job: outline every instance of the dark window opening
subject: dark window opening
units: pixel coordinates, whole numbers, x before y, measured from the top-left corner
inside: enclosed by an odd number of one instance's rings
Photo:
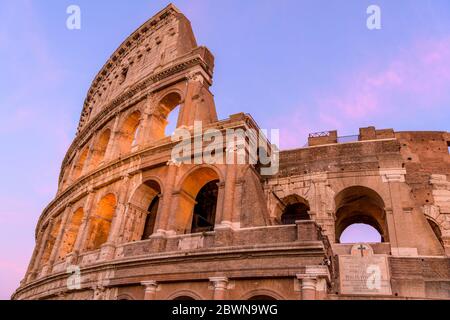
[[[123,84],[126,80],[128,73],[128,68],[123,68],[125,69],[122,69],[120,76],[119,84]]]
[[[154,233],[155,229],[154,231],[155,226],[157,213],[159,205],[160,197],[156,196],[151,203],[148,209],[148,214],[146,218],[145,226],[142,238],[142,240],[146,240],[150,238],[150,236]]]
[[[281,221],[283,225],[290,225],[295,224],[296,221],[309,220],[310,220],[310,217],[308,212],[309,208],[306,204],[302,203],[295,203],[287,206],[286,207],[281,217]]]
[[[191,297],[187,296],[179,296],[181,297],[174,298],[173,301],[195,301],[195,299]]]
[[[218,187],[219,179],[214,181],[210,182],[203,187],[198,194],[196,200],[196,204],[194,208],[193,219],[191,230],[191,233],[197,233],[213,231],[214,230],[216,209],[217,205],[218,191]]]

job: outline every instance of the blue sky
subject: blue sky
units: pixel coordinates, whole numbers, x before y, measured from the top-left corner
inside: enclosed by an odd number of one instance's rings
[[[282,148],[293,148],[304,145],[308,133],[336,129],[343,135],[358,134],[358,128],[371,125],[399,130],[449,130],[450,116],[450,2],[446,0],[279,0],[181,0],[173,2],[191,21],[199,44],[208,46],[216,57],[215,82],[212,88],[220,118],[239,112],[250,112],[262,128],[280,128]],[[34,245],[34,228],[41,211],[55,195],[60,165],[68,146],[74,137],[85,95],[94,77],[107,59],[126,37],[155,13],[167,5],[169,1],[151,0],[117,1],[57,0],[37,1],[25,0],[0,0],[0,141],[1,145],[0,172],[2,179],[0,186],[0,298],[8,298],[23,275]],[[369,31],[366,26],[366,8],[371,4],[378,4],[382,11],[382,30]],[[82,15],[82,28],[76,32],[66,29],[66,8],[72,4],[80,5]]]

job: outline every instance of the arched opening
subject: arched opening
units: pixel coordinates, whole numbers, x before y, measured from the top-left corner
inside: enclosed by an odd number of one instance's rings
[[[82,221],[84,216],[84,212],[83,208],[80,208],[74,212],[70,220],[70,222],[64,235],[61,245],[59,256],[59,260],[66,258],[66,256],[72,252],[74,247]]]
[[[126,229],[131,231],[131,238],[125,240],[130,241],[134,241],[147,240],[156,231],[155,228],[158,210],[160,205],[161,187],[157,181],[153,180],[148,180],[139,187],[136,190],[130,200],[130,205],[131,207],[127,219]]]
[[[88,147],[87,147],[82,150],[74,167],[72,173],[72,180],[74,181],[81,177],[85,165],[89,150]]]
[[[186,296],[181,296],[174,298],[173,301],[194,301],[197,299],[192,298],[194,297]]]
[[[343,241],[348,243],[371,242],[369,241],[359,241],[371,239],[377,240],[377,232],[380,236],[380,241],[374,242],[389,242],[384,202],[380,196],[373,190],[366,187],[359,186],[355,186],[346,189],[341,192],[335,197],[336,207],[335,235],[337,244]],[[345,237],[341,237],[348,227],[352,227],[346,232]]]
[[[438,224],[432,220],[431,219],[427,219],[428,222],[433,231],[433,232],[438,240],[444,248],[444,243],[442,237],[442,233],[440,228]]]
[[[217,209],[218,187],[219,180],[215,180],[206,184],[199,192],[196,198],[196,204],[194,207],[193,219],[191,229],[191,233],[209,232],[214,230],[216,210]]]
[[[100,135],[98,139],[94,150],[92,150],[92,155],[90,163],[90,170],[95,170],[104,159],[108,145],[110,140],[111,132],[108,128]]]
[[[254,296],[248,299],[248,301],[275,301],[278,300],[273,297],[266,295],[257,295],[255,296]]]
[[[340,243],[382,243],[382,237],[378,230],[370,225],[361,223],[356,223],[358,224],[353,224],[347,227],[343,232],[340,238]]]
[[[169,94],[162,98],[158,105],[156,113],[152,118],[151,125],[151,139],[155,141],[172,135],[178,126],[182,99],[178,93],[173,92]]]
[[[175,223],[175,230],[180,234],[184,234],[211,231],[214,230],[217,204],[218,190],[218,184],[220,179],[216,171],[208,167],[195,170],[187,177],[182,184],[181,191],[179,194],[179,198]]]
[[[180,109],[180,105],[177,105],[168,115],[167,120],[167,124],[165,130],[165,136],[172,136],[177,128],[178,126],[179,115]]]
[[[281,223],[284,225],[291,225],[296,223],[296,221],[301,221],[310,220],[310,216],[309,213],[310,207],[307,200],[297,195],[291,195],[281,200],[283,209],[281,217]]]
[[[148,209],[148,213],[146,218],[145,223],[143,234],[141,238],[143,240],[149,239],[150,237],[155,231],[156,218],[159,205],[160,201],[160,197],[159,196],[155,196]]]
[[[131,153],[133,148],[137,145],[137,137],[139,133],[139,129],[141,114],[138,110],[127,117],[127,118],[124,122],[120,131],[119,148],[120,156],[125,155]]]
[[[55,244],[57,238],[60,231],[61,221],[61,216],[56,219],[48,236],[42,256],[41,261],[41,265],[45,265],[49,260]]]
[[[90,237],[88,243],[87,241],[86,250],[89,251],[99,249],[103,244],[107,242],[110,230],[116,207],[116,197],[112,194],[108,194],[100,200],[97,206],[95,213],[90,221],[89,233]]]

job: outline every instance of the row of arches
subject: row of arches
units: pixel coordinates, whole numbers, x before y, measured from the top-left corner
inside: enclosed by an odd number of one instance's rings
[[[49,235],[44,245],[44,252],[40,261],[40,265],[44,265],[48,262],[53,251],[57,250],[57,259],[62,260],[75,250],[82,252],[94,251],[102,247],[109,240],[112,226],[118,209],[117,197],[111,193],[104,196],[91,208],[80,207],[69,214],[66,227],[61,231],[62,214],[60,215],[52,225]],[[206,167],[195,170],[186,177],[181,185],[176,210],[173,228],[180,234],[208,232],[214,230],[219,190],[218,186],[221,180],[217,171]],[[121,238],[125,242],[146,240],[157,231],[156,226],[158,216],[161,206],[162,188],[160,182],[152,179],[144,183],[134,191],[128,203],[128,209],[123,212],[125,220],[122,232],[130,236]],[[55,248],[56,240],[62,231],[61,241],[58,248]]]
[[[217,170],[210,167],[201,167],[189,172],[182,181],[177,191],[168,202],[162,201],[163,195],[163,189],[160,181],[152,178],[146,181],[134,191],[128,201],[128,209],[123,212],[125,220],[120,231],[124,235],[120,238],[122,243],[146,240],[156,233],[163,205],[170,206],[171,227],[178,234],[200,233],[213,231],[216,224],[221,222],[216,219],[218,210],[219,196],[219,186],[223,180]],[[381,197],[374,190],[364,187],[356,186],[345,189],[336,196],[335,229],[336,243],[383,242],[389,242],[389,236],[386,218],[385,205]],[[75,210],[70,216],[62,238],[58,253],[58,259],[62,260],[74,250],[78,241],[77,249],[81,251],[92,251],[98,249],[109,240],[113,221],[116,217],[117,199],[114,194],[107,194],[100,199],[89,216],[85,216],[85,209],[81,207]],[[296,194],[281,199],[283,211],[280,218],[280,224],[291,225],[299,221],[311,219],[309,202]],[[55,220],[44,247],[42,258],[44,264],[49,260],[61,226],[61,216]],[[443,242],[439,227],[429,219],[430,225],[438,239]],[[82,225],[87,220],[84,239],[79,238]]]
[[[384,201],[378,193],[369,188],[361,186],[352,186],[341,191],[335,198],[335,221],[334,225],[335,237],[335,243],[382,243],[390,241]],[[297,195],[290,195],[280,200],[283,210],[280,218],[281,224],[293,224],[298,221],[311,219],[309,211],[310,207],[307,200]],[[438,224],[429,217],[426,218],[434,234],[443,246],[442,233]]]
[[[125,156],[137,150],[140,142],[147,143],[161,139],[173,134],[179,123],[179,115],[182,98],[180,94],[176,92],[172,92],[161,98],[154,108],[150,117],[146,117],[141,110],[132,110],[123,116],[123,120],[116,125],[112,123],[99,132],[90,143],[80,150],[74,159],[72,165],[67,168],[63,177],[62,186],[65,187],[71,182],[75,181],[84,175],[97,169],[104,161],[108,161]],[[143,130],[148,126],[150,130]]]

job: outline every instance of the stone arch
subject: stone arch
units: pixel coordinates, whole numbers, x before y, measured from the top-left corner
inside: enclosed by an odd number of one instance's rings
[[[104,159],[111,136],[111,130],[109,129],[105,129],[99,136],[96,142],[95,146],[91,152],[92,154],[89,167],[90,167],[90,170],[95,170]]]
[[[221,180],[219,172],[214,166],[201,166],[189,171],[182,179],[177,192],[177,206],[174,223],[173,227],[177,233],[182,234],[191,233],[194,223],[200,219],[201,220],[206,217],[198,217],[194,209],[205,210],[200,208],[204,205],[198,202],[198,196],[203,196],[203,192],[209,192],[211,195],[218,191],[218,184]],[[208,221],[203,221],[207,224],[212,222],[214,226],[216,212],[210,213],[212,216],[208,217]],[[211,211],[211,208],[206,209]],[[217,198],[215,200],[217,204]]]
[[[135,300],[134,297],[130,296],[132,295],[126,294],[121,294],[119,295],[118,295],[116,300],[120,300],[118,301],[123,300],[123,301],[127,300],[131,300],[129,301]]]
[[[84,217],[84,209],[82,206],[73,212],[66,230],[62,240],[59,255],[59,260],[63,259],[69,254],[73,251],[75,242],[76,242],[81,224]]]
[[[200,295],[195,292],[191,290],[180,290],[170,295],[166,300],[204,300]]]
[[[180,123],[181,115],[181,106],[183,102],[183,97],[182,93],[177,90],[171,90],[164,93],[164,95],[160,94],[156,100],[154,101],[158,101],[154,107],[153,112],[151,119],[150,129],[151,139],[155,141],[162,139],[169,135],[166,131],[168,124],[169,115],[176,109],[179,107],[179,112],[175,128],[179,127]]]
[[[239,299],[240,301],[257,300],[263,300],[261,299],[254,299],[260,297],[266,297],[270,299],[263,299],[266,300],[286,300],[282,295],[277,292],[273,290],[267,289],[256,289],[250,291],[246,293]]]
[[[127,215],[126,232],[130,233],[130,241],[147,240],[155,231],[156,222],[158,211],[160,204],[160,198],[162,194],[162,188],[159,180],[152,179],[148,179],[137,188],[136,188],[129,200],[129,211]]]
[[[110,193],[105,196],[98,202],[94,215],[90,218],[89,229],[89,239],[86,245],[86,250],[89,251],[99,249],[103,244],[107,242],[112,222],[115,212],[117,203],[117,199],[114,194]]]
[[[61,228],[62,217],[60,214],[58,217],[54,218],[54,222],[53,223],[50,227],[51,227],[47,240],[44,246],[44,250],[41,259],[41,265],[45,265],[49,260],[55,245],[56,240],[58,236],[59,232],[61,232],[60,228]]]
[[[309,213],[310,209],[309,202],[304,198],[296,194],[295,194],[282,198],[280,204],[281,208],[280,217],[279,217],[281,224],[286,225],[293,224],[297,221],[304,220],[310,220],[311,218]]]
[[[80,151],[78,158],[73,168],[72,173],[72,180],[74,181],[78,179],[82,176],[84,167],[85,167],[89,151],[89,149],[86,145],[86,147]]]
[[[362,186],[351,186],[338,193],[335,197],[335,229],[336,243],[340,243],[340,238],[343,232],[350,226],[356,224],[365,224],[371,226],[380,234],[382,242],[388,242],[389,238],[385,208],[385,204],[381,196],[377,192],[370,188]]]
[[[122,156],[131,153],[134,146],[136,146],[137,140],[137,136],[139,128],[141,121],[141,111],[137,110],[132,112],[126,116],[121,126],[118,142],[119,155]]]

